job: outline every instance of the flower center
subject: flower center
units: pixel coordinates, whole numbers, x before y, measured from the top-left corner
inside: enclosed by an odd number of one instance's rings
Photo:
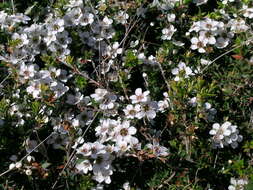
[[[123,136],[127,136],[128,134],[128,130],[124,128],[120,130],[120,135]]]

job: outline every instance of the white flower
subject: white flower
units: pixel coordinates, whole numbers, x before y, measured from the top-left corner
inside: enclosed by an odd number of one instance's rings
[[[57,149],[64,148],[64,146],[66,146],[69,142],[69,138],[67,134],[59,134],[55,132],[54,132],[50,139],[48,139],[47,144],[52,144],[54,149]]]
[[[120,122],[116,120],[108,119],[101,119],[100,121],[100,125],[95,128],[96,133],[96,137],[97,136],[99,137],[99,141],[101,142],[105,142],[110,140],[114,138],[115,134],[115,131],[114,131],[116,127],[120,125]]]
[[[107,28],[110,27],[110,26],[113,22],[113,20],[108,18],[106,15],[103,19],[101,24],[102,26]]]
[[[116,143],[116,145],[114,149],[114,150],[119,156],[122,155],[127,151],[131,149],[131,147],[129,143],[129,142],[118,140]],[[134,137],[131,138],[131,139],[132,140]]]
[[[85,26],[89,24],[92,24],[94,21],[94,15],[90,13],[84,13],[80,20],[80,24],[81,26]]]
[[[162,30],[162,34],[163,34],[161,38],[163,40],[171,40],[171,39],[173,35],[177,30],[173,25],[169,25],[169,27],[165,28]]]
[[[205,104],[204,102],[204,108],[207,110],[211,109],[211,107],[212,107],[210,103],[206,102]]]
[[[22,167],[22,162],[16,162],[15,165],[15,167],[19,169],[20,168]]]
[[[237,33],[239,33],[247,31],[249,28],[249,26],[247,26],[245,20],[241,19],[231,19],[228,23],[228,27],[231,27],[231,31]]]
[[[102,102],[99,106],[100,109],[105,110],[111,110],[115,108],[117,104],[114,102],[117,100],[117,96],[113,94],[107,93],[104,97],[103,101]]]
[[[96,158],[93,163],[93,172],[96,173],[102,171],[110,170],[112,158],[110,154],[111,153],[106,152],[102,154],[98,154]]]
[[[232,185],[229,185],[228,190],[244,190],[244,186],[248,184],[248,181],[245,179],[239,179],[231,178],[230,180],[230,184]]]
[[[94,99],[96,99],[94,100],[99,102],[103,100],[105,95],[109,92],[105,89],[98,88],[95,90],[95,94],[91,94],[90,96]]]
[[[220,49],[227,47],[230,41],[230,39],[229,38],[219,37],[218,37],[216,41],[216,42],[215,46]]]
[[[192,46],[191,44],[191,49],[196,50],[197,48],[199,53],[204,53],[207,51],[203,48],[205,48],[208,42],[208,40],[202,36],[200,36],[197,38],[198,37],[193,37],[191,40]]]
[[[45,39],[43,39],[47,46],[48,46],[53,42],[55,42],[57,38],[56,37],[56,36],[53,32],[49,31],[45,37],[43,38]]]
[[[29,155],[30,156],[26,156],[28,157],[26,158],[28,162],[34,161],[36,159],[34,157]]]
[[[41,83],[38,81],[31,81],[30,84],[26,89],[26,91],[30,94],[32,94],[33,98],[37,98],[35,99],[42,98],[40,97],[41,89]]]
[[[210,103],[206,102],[205,104],[204,102],[203,108],[204,106],[204,111],[205,111],[207,115],[206,116],[208,121],[213,122],[216,114],[217,112],[218,111],[214,108],[212,108],[212,105]]]
[[[67,99],[66,103],[71,104],[69,105],[74,105],[78,104],[82,99],[83,101],[83,95],[79,92],[78,91],[75,95],[69,94],[67,95]]]
[[[205,59],[201,59],[200,62],[202,65],[208,65],[212,62],[210,61]]]
[[[231,132],[228,128],[229,124],[230,126],[231,124],[232,123],[226,122],[221,126],[217,123],[213,124],[212,128],[213,126],[213,128],[209,133],[210,135],[214,135],[214,140],[218,142],[218,141],[223,139],[225,137],[223,136],[228,136],[232,133]]]
[[[216,42],[216,40],[212,33],[209,31],[200,31],[199,35],[204,39],[206,39],[208,44],[215,44]]]
[[[29,23],[26,21],[32,20],[30,18],[22,13],[18,13],[11,15],[10,18],[13,22],[19,23],[20,22],[25,24]]]
[[[27,34],[21,34],[15,33],[12,35],[12,39],[15,40],[19,40],[18,46],[16,47],[21,47],[25,45],[28,45],[29,44],[29,40],[28,39]]]
[[[160,146],[158,142],[154,141],[153,144],[147,144],[146,147],[152,151],[152,154],[156,155],[158,157],[164,157],[168,156],[168,149],[166,147]]]
[[[225,146],[231,145],[232,148],[236,148],[238,146],[238,142],[240,142],[242,141],[242,137],[243,136],[239,135],[239,131],[237,130],[237,126],[233,125],[229,122],[226,122],[221,125],[221,126],[217,123],[213,124],[213,129],[208,133],[211,135],[213,135],[213,146],[216,147],[223,148],[225,144]]]
[[[105,54],[106,55],[113,57],[111,58],[116,58],[118,54],[119,55],[122,54],[123,49],[121,48],[119,48],[119,44],[118,42],[114,42],[111,48],[111,46],[108,46],[106,51]]]
[[[90,142],[91,148],[91,158],[96,159],[97,159],[98,155],[101,154],[105,154],[106,152],[105,147],[106,146],[101,143],[96,141],[97,142],[91,143]]]
[[[123,108],[123,110],[125,114],[127,119],[133,119],[135,118],[137,113],[140,111],[141,111],[141,106],[138,104],[134,106],[134,105],[129,104],[129,106],[128,104],[124,110]]]
[[[64,6],[67,8],[71,8],[82,7],[83,5],[83,1],[81,0],[71,0],[68,2],[69,3]]]
[[[71,26],[72,24],[75,25],[79,25],[82,17],[83,16],[82,11],[79,7],[73,9],[69,12],[67,12],[67,13],[64,17],[64,21],[67,26]]]
[[[194,98],[191,98],[188,102],[192,107],[196,107],[197,103],[197,97],[192,97]]]
[[[176,76],[174,79],[175,81],[179,81],[180,80],[180,76],[178,75],[182,74],[179,72],[184,71],[184,76],[185,74],[184,78],[189,78],[189,76],[191,76],[195,75],[195,74],[190,67],[186,66],[187,65],[183,62],[180,62],[177,67],[172,69],[171,73]]]
[[[132,135],[134,135],[137,131],[135,127],[130,126],[130,122],[126,120],[127,121],[123,121],[122,124],[117,126],[114,131],[115,131],[115,137],[114,141],[118,142],[119,141],[126,141],[124,142],[130,143],[132,138],[133,138]]]
[[[122,48],[119,48],[119,44],[120,45],[118,42],[114,42],[112,47],[113,51],[117,54],[121,54],[122,52]]]
[[[130,47],[133,48],[137,46],[139,44],[139,40],[135,40],[137,41],[131,41],[130,43]]]
[[[119,11],[119,12],[115,19],[116,21],[122,24],[126,24],[127,22],[127,18],[128,20],[129,16],[126,12],[122,11]]]
[[[97,186],[92,188],[91,190],[104,190],[104,185],[100,184],[97,184]]]
[[[77,118],[79,122],[80,126],[82,126],[89,125],[91,122],[94,115],[94,113],[91,109],[90,111],[85,110],[83,111],[79,114],[78,113]]]
[[[149,100],[149,96],[148,96],[150,92],[148,91],[142,92],[142,89],[141,88],[137,88],[135,91],[135,95],[130,96],[130,100],[131,99],[133,104],[139,103],[143,103],[148,101]]]
[[[217,27],[223,27],[224,24],[221,22],[220,23],[217,21],[207,18],[206,20],[205,18],[205,20],[201,22],[201,26],[203,27],[203,30],[210,31],[215,31],[219,28]]]
[[[123,189],[126,190],[131,190],[131,188],[129,182],[125,182],[123,185]]]
[[[253,8],[249,8],[247,7],[245,8],[244,6],[244,14],[243,15],[244,17],[252,19],[253,17]]]
[[[137,56],[139,60],[145,60],[146,58],[145,54],[143,53],[139,53],[141,54],[137,54],[139,55]]]
[[[157,1],[159,0],[153,0],[152,4],[151,5],[151,6],[155,6],[162,10],[168,10],[173,8],[178,1],[179,3],[179,0],[163,0]]]
[[[52,82],[50,86],[50,88],[54,93],[54,97],[57,98],[58,98],[65,94],[69,89],[69,87],[64,85],[63,83],[57,82]]]
[[[77,151],[77,154],[80,154],[86,157],[91,155],[92,153],[91,148],[92,148],[90,143],[85,143],[75,151]]]
[[[173,14],[168,14],[167,17],[168,22],[174,22],[176,17],[176,15],[172,13]]]
[[[77,164],[76,165],[75,167],[78,171],[83,173],[86,174],[89,172],[87,171],[92,171],[92,164],[88,161],[90,160],[85,160]]]
[[[146,116],[149,119],[154,119],[156,116],[156,111],[158,110],[158,106],[157,102],[153,101],[151,102],[147,102],[141,105],[141,111],[136,114],[136,116],[139,120],[140,119]]]
[[[165,98],[165,99],[158,102],[158,110],[163,113],[169,106],[169,99]]]
[[[3,24],[4,23],[6,18],[7,18],[8,14],[3,11],[0,11],[0,23]]]
[[[33,78],[36,72],[37,66],[38,65],[32,65],[34,64],[28,65],[23,64],[25,63],[21,63],[20,66],[19,75],[20,75],[25,79],[29,79]]]
[[[60,32],[63,32],[64,30],[64,20],[59,18],[53,21],[53,22],[48,25],[49,31],[54,35]]]
[[[100,183],[105,182],[106,184],[110,184],[111,182],[110,174],[111,176],[113,173],[113,171],[111,170],[102,170],[100,171],[94,172],[93,171],[94,175],[92,178],[95,180]]]

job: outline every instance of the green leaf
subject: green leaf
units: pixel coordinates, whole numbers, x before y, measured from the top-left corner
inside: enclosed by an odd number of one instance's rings
[[[32,102],[31,108],[33,113],[35,114],[39,114],[38,113],[40,110],[40,104],[41,106],[40,102],[36,101],[34,102]]]
[[[87,86],[88,82],[87,81],[84,77],[80,76],[77,76],[75,79],[75,83],[79,89],[83,89]]]
[[[245,190],[253,190],[253,180],[250,180],[248,184],[247,186],[246,184]]]
[[[132,51],[127,51],[126,55],[125,66],[128,67],[133,67],[138,65],[139,64],[140,64],[138,59],[134,52]]]
[[[41,165],[42,167],[42,168],[46,169],[47,168],[52,164],[50,163],[46,162]]]
[[[27,8],[24,14],[27,15],[29,15],[32,11],[35,6],[37,6],[38,2],[35,2],[33,5]]]

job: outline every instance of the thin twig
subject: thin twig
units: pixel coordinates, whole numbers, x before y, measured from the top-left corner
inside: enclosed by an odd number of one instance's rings
[[[118,73],[119,81],[123,90],[124,94],[126,99],[129,100],[129,98],[127,94],[127,90],[124,86],[122,78],[120,75],[119,71]]]
[[[51,137],[54,133],[55,132],[52,133],[46,138],[42,141],[36,146],[28,153],[18,162],[21,162],[28,156],[33,152],[41,145]],[[0,178],[1,177],[11,171],[15,169],[15,166],[14,168],[6,170],[6,171],[0,174]]]
[[[11,2],[13,14],[15,14],[15,9],[14,0],[11,0]]]
[[[101,84],[88,76],[88,74],[81,72],[75,67],[75,68],[71,66],[71,65],[67,63],[62,60],[58,60],[66,66],[72,69],[74,73],[75,73],[82,76],[88,80],[92,83],[93,83],[98,86],[103,86]]]
[[[213,168],[216,168],[216,165],[218,157],[219,152],[219,150],[216,154],[214,162],[214,164]]]
[[[73,151],[69,157],[69,160],[68,158],[67,162],[62,170],[59,174],[55,182],[51,188],[52,189],[54,189],[58,182],[64,171],[67,167],[74,157],[76,153],[77,146],[76,146]],[[99,113],[101,112],[99,111],[98,111],[93,118],[91,122],[85,130],[81,137],[82,138],[83,138],[89,129]]]
[[[0,86],[11,76],[11,73],[10,73],[1,81]]]
[[[219,59],[233,51],[245,45],[251,41],[253,40],[253,38],[251,38],[241,44],[236,46],[233,48],[225,52],[219,56],[217,57],[213,60],[205,67],[204,68],[201,73],[203,73],[211,64],[215,62]]]
[[[164,184],[168,184],[169,181],[171,181],[171,179],[175,176],[176,172],[174,171],[169,178],[163,181],[161,185],[159,185],[157,189],[161,189],[162,188]]]
[[[163,78],[166,84],[168,91],[170,91],[170,86],[165,76],[165,73],[163,69],[161,64],[158,62],[157,63]]]
[[[48,161],[49,159],[47,151],[46,146],[42,143],[42,146],[44,150],[45,154],[44,156],[47,158]],[[34,130],[34,131],[36,134],[36,136],[39,142],[42,142],[39,136],[37,130]]]

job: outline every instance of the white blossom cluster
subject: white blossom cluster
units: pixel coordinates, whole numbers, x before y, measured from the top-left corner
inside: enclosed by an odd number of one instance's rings
[[[28,165],[30,163],[31,163],[36,160],[35,159],[34,157],[29,155],[23,162],[19,161],[17,161],[17,156],[15,155],[13,155],[9,158],[12,162],[14,162],[9,165],[9,169],[14,169],[14,168],[21,172],[22,173],[26,174],[28,176],[32,175],[33,172],[31,171],[36,167]],[[28,164],[24,164],[27,163],[28,163]]]
[[[158,9],[165,10],[169,10],[173,8],[179,0],[153,0],[152,5],[153,6],[157,7]]]
[[[248,180],[244,179],[239,179],[231,178],[230,180],[230,184],[228,188],[228,190],[244,190],[245,185],[249,184],[248,183]]]
[[[199,53],[203,53],[207,52],[208,47],[213,45],[217,48],[223,48],[227,47],[234,35],[232,28],[229,32],[229,28],[232,26],[230,24],[225,24],[225,23],[221,21],[217,21],[209,18],[205,18],[207,19],[199,21],[193,23],[193,24],[189,30],[189,34],[192,33],[197,33],[197,36],[192,37],[191,40],[191,49],[194,50],[198,50]],[[233,23],[232,25],[234,27]]]
[[[0,25],[2,30],[8,30],[6,31],[11,32],[18,23],[20,23],[27,24],[30,19],[30,18],[22,13],[19,13],[11,15],[8,14],[4,11],[0,11]]]
[[[185,62],[181,62],[176,66],[178,67],[173,68],[171,72],[174,76],[175,76],[174,81],[180,81],[181,77],[182,79],[182,74],[184,78],[190,78],[188,77],[193,76],[197,73],[199,72],[196,70],[192,71],[194,70],[190,67],[185,65],[187,64],[183,63]]]
[[[242,9],[243,13],[243,16],[246,18],[252,19],[253,17],[253,8],[251,7],[246,6],[248,5],[243,5]]]
[[[96,142],[85,142],[83,138],[78,137],[74,146],[73,147],[77,152],[77,161],[76,168],[78,172],[86,174],[91,170],[93,173],[93,179],[100,183],[104,182],[108,184],[112,182],[110,177],[113,173],[112,161],[117,157],[126,156],[142,149],[142,145],[136,137],[137,129],[131,125],[131,120],[144,118],[151,119],[155,119],[157,111],[164,112],[169,106],[168,94],[164,93],[164,100],[157,102],[150,100],[149,91],[142,92],[142,88],[137,88],[134,95],[130,96],[132,103],[128,105],[123,110],[125,114],[124,119],[117,118],[117,120],[108,118],[100,119],[99,125],[95,129],[95,134],[98,138]],[[70,132],[74,130],[77,135],[81,135],[83,127],[90,124],[94,114],[93,111],[86,111],[86,110],[77,115],[73,113],[64,114],[64,117],[59,117],[51,118],[51,122],[54,127],[54,131],[47,143],[49,145],[53,145],[54,149],[64,148],[70,145]],[[104,89],[97,88],[94,94],[91,94],[90,97],[84,97],[77,91],[76,95],[70,94],[67,97],[67,102],[73,105],[83,104],[84,105],[91,105],[91,98],[98,103],[98,108],[108,116],[114,116],[118,115],[117,108],[118,110],[117,96]],[[157,157],[164,157],[168,155],[168,149],[156,142],[146,144],[143,148],[148,149],[150,153],[151,153]],[[30,149],[37,145],[37,142],[33,140],[29,140],[29,145]],[[115,113],[111,111],[115,109]]]
[[[157,111],[164,111],[168,106],[168,99],[166,96],[165,99],[158,102],[151,101],[149,95],[149,91],[142,92],[142,88],[136,88],[135,95],[129,96],[133,104],[130,104],[123,110],[125,114],[125,119],[118,118],[117,120],[108,118],[100,119],[99,125],[95,129],[98,140],[93,143],[84,142],[84,139],[78,138],[73,148],[77,148],[78,162],[76,168],[79,172],[86,173],[89,171],[93,171],[93,178],[100,183],[104,182],[108,183],[112,182],[110,176],[113,174],[112,163],[115,157],[126,155],[130,155],[131,152],[141,150],[142,146],[138,139],[135,136],[138,130],[133,126],[131,124],[131,119],[141,119],[145,117],[148,119],[155,119]],[[105,112],[109,111],[115,108],[116,102],[116,95],[110,94],[107,90],[98,88],[91,96],[95,101],[99,103],[99,108]],[[168,155],[168,149],[162,146],[157,143],[153,144],[150,143],[144,146],[149,149],[156,157],[163,157]],[[117,112],[112,115],[117,115]],[[80,121],[75,122],[80,124]]]
[[[173,25],[169,25],[168,27],[163,29],[162,32],[163,35],[162,35],[161,39],[164,40],[171,40],[171,39],[173,35],[177,30]]]
[[[224,146],[229,146],[229,145],[234,149],[238,147],[238,142],[241,142],[243,138],[242,135],[239,135],[239,130],[238,130],[236,125],[232,125],[231,123],[227,121],[221,125],[217,123],[213,124],[212,129],[213,130],[210,130],[209,134],[213,136],[212,139],[214,149],[215,148],[224,148]]]
[[[126,118],[131,119],[137,118],[138,119],[146,118],[149,119],[153,119],[156,117],[156,113],[159,111],[163,111],[169,107],[169,102],[168,95],[165,93],[164,95],[165,99],[158,102],[154,101],[151,100],[149,94],[150,93],[149,91],[145,91],[143,92],[141,88],[137,88],[135,91],[135,95],[130,96],[130,98],[132,102],[132,104],[127,105],[125,109],[123,111],[125,112]]]

